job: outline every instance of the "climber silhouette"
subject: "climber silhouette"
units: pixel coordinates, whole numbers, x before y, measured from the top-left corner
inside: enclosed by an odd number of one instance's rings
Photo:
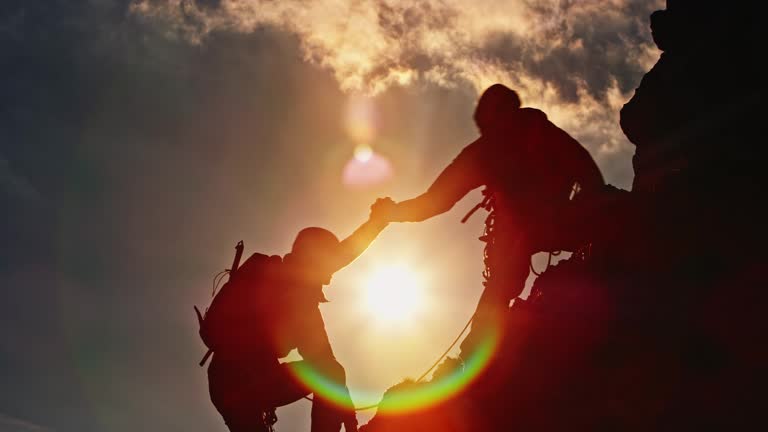
[[[715,431],[764,429],[768,354],[764,340],[767,329],[766,248],[768,211],[763,198],[768,187],[768,171],[761,153],[765,144],[764,81],[765,2],[752,1],[727,4],[710,0],[666,0],[666,9],[652,13],[650,21],[653,40],[663,53],[620,112],[620,125],[634,147],[634,180],[631,192],[609,187],[589,198],[582,193],[565,208],[592,208],[586,231],[577,231],[590,247],[549,269],[535,281],[529,301],[516,303],[506,315],[507,339],[498,345],[484,370],[459,395],[412,416],[375,416],[362,430],[369,432],[538,430],[543,431],[651,430],[656,431],[704,430]],[[527,226],[514,222],[538,214],[510,199],[539,187],[535,177],[549,170],[545,165],[520,166],[526,159],[513,159],[513,152],[526,134],[509,132],[504,140],[487,142],[486,158],[461,174],[452,174],[453,184],[442,178],[469,153],[467,149],[431,188],[450,192],[428,192],[424,203],[394,206],[392,219],[415,220],[447,210],[471,185],[479,184],[477,170],[492,187],[495,202],[490,251],[490,291],[494,286],[504,263],[503,249]],[[409,383],[388,390],[391,395],[403,388],[426,388],[433,383]],[[555,239],[549,247],[565,238],[558,222]],[[491,149],[503,141],[510,144],[503,152]]]
[[[481,186],[486,186],[484,206],[491,211],[486,223],[486,235],[482,238],[486,243],[486,284],[474,318],[471,332],[462,345],[462,353],[471,352],[487,330],[501,319],[511,300],[521,293],[528,275],[531,255],[539,251],[569,250],[575,247],[558,236],[555,221],[567,213],[575,192],[582,198],[601,189],[604,184],[601,173],[590,155],[578,142],[548,120],[544,112],[531,108],[521,108],[521,102],[516,92],[500,84],[494,84],[483,93],[473,116],[481,136],[466,147],[440,175],[424,194],[403,202],[386,204],[389,220],[399,222],[422,221],[445,212],[470,191]]]
[[[342,423],[347,431],[357,431],[357,421],[345,382],[345,371],[334,356],[318,305],[326,301],[321,288],[329,284],[333,274],[353,261],[365,250],[387,224],[380,213],[386,200],[379,200],[372,207],[369,219],[341,243],[330,231],[315,227],[303,229],[296,237],[291,252],[282,257],[254,254],[243,263],[215,298],[201,325],[201,337],[214,352],[208,371],[210,397],[232,432],[267,431],[274,421],[274,408],[291,403],[313,392],[296,378],[298,370],[310,370],[318,374],[336,390],[335,405],[321,394],[315,392],[311,415],[313,432],[339,431]],[[304,360],[280,364],[278,359],[284,357],[295,347]]]

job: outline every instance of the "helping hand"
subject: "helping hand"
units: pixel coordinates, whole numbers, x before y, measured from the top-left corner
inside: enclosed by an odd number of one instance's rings
[[[371,206],[371,212],[369,218],[371,220],[387,223],[391,222],[391,218],[394,210],[397,205],[390,197],[376,199],[378,200]]]

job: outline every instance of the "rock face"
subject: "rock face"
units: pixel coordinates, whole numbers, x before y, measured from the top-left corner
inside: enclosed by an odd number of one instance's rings
[[[731,4],[713,1],[669,0],[665,10],[655,12],[651,17],[651,27],[654,40],[663,53],[655,66],[644,77],[634,96],[621,110],[621,126],[627,136],[636,146],[634,191],[656,194],[656,206],[676,213],[697,225],[696,238],[706,240],[710,249],[731,251],[745,249],[752,251],[762,245],[745,242],[764,218],[758,198],[766,186],[764,160],[758,156],[766,142],[761,108],[764,104],[765,76],[759,63],[765,54],[766,27],[763,2],[748,1]]]
[[[607,190],[602,204],[596,207],[590,255],[571,258],[548,270],[537,280],[529,300],[516,302],[509,313],[506,331],[489,366],[459,396],[431,408],[406,415],[378,416],[362,429],[366,432],[392,431],[611,430],[764,430],[768,376],[768,327],[765,246],[767,217],[763,202],[768,172],[760,155],[766,143],[761,118],[766,75],[762,71],[766,26],[761,1],[727,3],[704,0],[668,0],[666,9],[651,16],[654,41],[664,53],[621,112],[621,127],[636,147],[634,166],[636,176],[632,192]],[[405,390],[434,384],[407,384]]]
[[[753,159],[750,152],[759,144],[752,140],[757,137],[755,120],[760,106],[764,76],[758,63],[764,53],[765,27],[759,21],[766,18],[760,14],[760,2],[754,1],[726,7],[721,1],[668,1],[668,8],[651,15],[651,25],[654,41],[663,52],[659,61],[645,76],[634,97],[626,104],[621,113],[621,124],[626,136],[638,147],[635,159],[635,190],[652,190],[661,187],[681,173],[688,176],[722,175],[717,168],[729,163],[749,164]],[[730,171],[741,171],[732,166]]]

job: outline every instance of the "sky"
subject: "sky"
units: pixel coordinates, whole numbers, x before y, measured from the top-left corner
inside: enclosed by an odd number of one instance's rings
[[[203,352],[191,306],[209,302],[212,275],[230,264],[235,242],[244,240],[247,253],[285,254],[299,229],[322,225],[344,238],[366,219],[369,205],[380,195],[405,200],[425,190],[443,167],[477,136],[471,117],[480,90],[497,81],[519,90],[524,105],[539,107],[590,151],[610,183],[627,189],[631,184],[633,148],[618,127],[618,111],[659,56],[650,39],[647,16],[662,3],[629,0],[407,1],[61,0],[38,2],[7,0],[0,3],[0,383],[0,431],[136,431],[227,430],[208,399],[205,371],[196,365]],[[423,223],[391,225],[361,258],[337,274],[325,292],[330,302],[321,307],[336,355],[346,368],[353,397],[358,404],[372,403],[390,385],[421,374],[451,342],[472,313],[481,290],[482,214],[463,225],[458,221],[481,197],[477,190],[446,214]],[[408,322],[384,326],[371,319],[363,298],[366,279],[386,265],[407,266],[419,275],[424,303]],[[280,431],[308,431],[308,401],[278,410]]]

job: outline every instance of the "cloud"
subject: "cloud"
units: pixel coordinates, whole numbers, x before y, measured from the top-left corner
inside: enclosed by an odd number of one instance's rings
[[[650,45],[647,28],[647,14],[660,6],[658,1],[642,4],[629,0],[587,0],[578,2],[558,0],[508,2],[481,0],[469,3],[456,0],[430,0],[418,3],[399,0],[378,1],[324,0],[309,2],[294,0],[269,1],[255,0],[133,0],[130,9],[135,14],[164,22],[169,33],[186,37],[199,44],[212,31],[252,32],[264,26],[276,27],[300,36],[304,58],[333,70],[344,90],[381,89],[389,83],[406,83],[416,79],[432,80],[448,85],[464,78],[480,88],[485,85],[482,71],[494,66],[503,67],[510,76],[523,74],[537,77],[541,82],[554,84],[564,97],[574,98],[577,87],[583,84],[595,95],[603,94],[615,78],[625,92],[630,89],[629,81],[641,73],[645,65],[638,61]]]
[[[618,127],[616,113],[657,57],[648,26],[648,15],[663,6],[663,1],[639,2],[632,0],[528,0],[512,1],[478,0],[471,2],[456,0],[430,0],[419,2],[400,0],[359,1],[351,0],[321,0],[310,2],[295,0],[133,0],[130,9],[135,15],[158,23],[172,36],[186,38],[194,43],[203,43],[208,35],[217,31],[247,33],[266,27],[281,29],[299,37],[303,59],[332,71],[344,91],[377,93],[393,85],[407,85],[420,82],[452,87],[469,85],[478,92],[494,82],[502,82],[518,90],[526,104],[545,109],[554,120],[572,133],[592,139],[586,145],[603,158],[630,148]]]

